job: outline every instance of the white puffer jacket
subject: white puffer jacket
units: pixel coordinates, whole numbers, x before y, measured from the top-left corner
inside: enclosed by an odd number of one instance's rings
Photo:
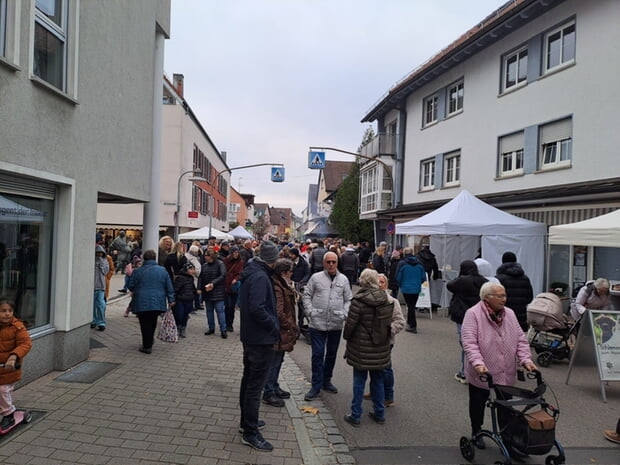
[[[352,297],[352,294],[348,279],[344,275],[337,271],[336,275],[332,279],[327,271],[321,271],[312,275],[304,290],[303,301],[305,313],[309,320],[309,327],[321,331],[341,330],[346,319]]]

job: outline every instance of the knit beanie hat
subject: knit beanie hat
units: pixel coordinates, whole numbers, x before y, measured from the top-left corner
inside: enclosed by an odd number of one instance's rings
[[[400,258],[400,252],[397,250],[393,250],[391,256],[391,257],[395,259]]]
[[[267,240],[262,242],[260,246],[259,257],[264,261],[269,264],[274,263],[279,257],[279,251],[275,244],[271,241]]]
[[[508,263],[512,263],[517,261],[516,255],[512,252],[505,252],[502,256],[502,264]]]

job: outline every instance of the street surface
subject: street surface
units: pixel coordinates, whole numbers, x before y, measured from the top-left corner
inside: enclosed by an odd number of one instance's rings
[[[458,366],[460,353],[455,324],[447,318],[435,314],[432,321],[427,313],[418,314],[418,334],[403,332],[397,336],[393,354],[393,363],[395,374],[395,406],[386,409],[386,425],[375,424],[367,415],[372,406],[371,401],[365,401],[361,428],[353,428],[342,419],[349,411],[352,393],[352,369],[343,358],[346,341],[341,341],[333,382],[340,389],[337,395],[321,392],[321,397],[330,410],[348,444],[352,454],[360,464],[384,464],[465,463],[458,446],[460,436],[470,434],[467,410],[468,388],[454,379]],[[566,449],[567,463],[580,464],[620,464],[620,446],[603,439],[602,429],[614,429],[620,414],[620,383],[610,383],[606,386],[607,404],[602,401],[596,368],[574,367],[568,385],[564,384],[569,362],[565,360],[540,369],[549,387],[545,399],[558,406],[561,412],[555,436]],[[311,347],[301,338],[291,355],[310,380],[311,374]],[[476,452],[476,463],[491,463],[502,458],[501,453],[487,441],[487,450]],[[544,463],[544,456],[533,456],[522,461],[527,464]],[[483,427],[491,429],[490,415]],[[531,389],[535,384],[522,386]],[[557,405],[553,399],[553,393],[557,398]]]

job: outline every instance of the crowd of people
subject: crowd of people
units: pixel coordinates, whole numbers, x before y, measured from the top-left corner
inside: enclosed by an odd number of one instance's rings
[[[95,296],[91,327],[105,331],[105,308],[110,278],[121,265],[125,274],[125,287],[119,291],[133,293],[127,310],[138,317],[142,336],[141,352],[151,354],[158,317],[168,309],[172,309],[180,338],[185,338],[190,314],[201,310],[206,312],[205,336],[213,336],[218,328],[222,340],[234,331],[237,311],[243,352],[243,369],[239,399],[241,418],[239,428],[243,443],[259,451],[270,451],[274,448],[261,434],[266,422],[259,419],[260,403],[282,408],[291,394],[280,387],[278,380],[285,353],[293,350],[300,335],[306,336],[311,346],[311,387],[304,397],[310,403],[323,393],[336,394],[340,391],[334,383],[334,369],[341,338],[346,341],[345,360],[353,369],[351,410],[343,420],[355,427],[362,425],[362,399],[372,400],[372,410],[367,414],[375,423],[386,423],[385,408],[394,405],[394,375],[391,358],[395,335],[402,330],[417,334],[416,305],[423,281],[442,278],[435,257],[426,244],[415,256],[412,248],[396,246],[392,251],[382,242],[373,252],[368,243],[355,244],[334,240],[281,243],[268,240],[218,241],[213,237],[205,244],[176,242],[166,235],[159,242],[159,249],[132,253],[112,241],[107,252],[100,243],[96,245]],[[461,345],[460,367],[454,379],[469,386],[469,412],[473,439],[477,447],[485,447],[480,435],[489,391],[479,376],[489,372],[500,384],[514,384],[518,367],[531,371],[537,369],[531,359],[527,337],[527,305],[533,298],[532,285],[513,252],[505,252],[501,264],[494,274],[489,263],[481,258],[462,261],[458,278],[446,283],[452,295],[448,313],[457,326],[458,341]],[[573,310],[579,315],[587,308],[607,308],[608,280],[599,279],[580,290]],[[400,292],[406,305],[402,310],[398,297]],[[369,378],[369,392],[363,392]]]

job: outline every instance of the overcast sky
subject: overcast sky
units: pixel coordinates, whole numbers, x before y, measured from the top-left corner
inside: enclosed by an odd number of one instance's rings
[[[269,166],[233,171],[232,186],[243,193],[255,194],[255,201],[278,207],[291,207],[298,216],[307,203],[308,185],[318,181],[318,171],[307,169],[308,146],[334,147],[356,152],[367,124],[359,123],[367,112],[395,83],[502,5],[505,0],[278,0],[172,0],[171,38],[165,42],[165,72],[170,77],[175,73],[183,74],[185,79],[184,96],[219,150],[227,152],[228,167],[234,167],[259,163],[284,163],[285,183],[271,183]],[[352,157],[327,151],[327,159],[353,161]]]

